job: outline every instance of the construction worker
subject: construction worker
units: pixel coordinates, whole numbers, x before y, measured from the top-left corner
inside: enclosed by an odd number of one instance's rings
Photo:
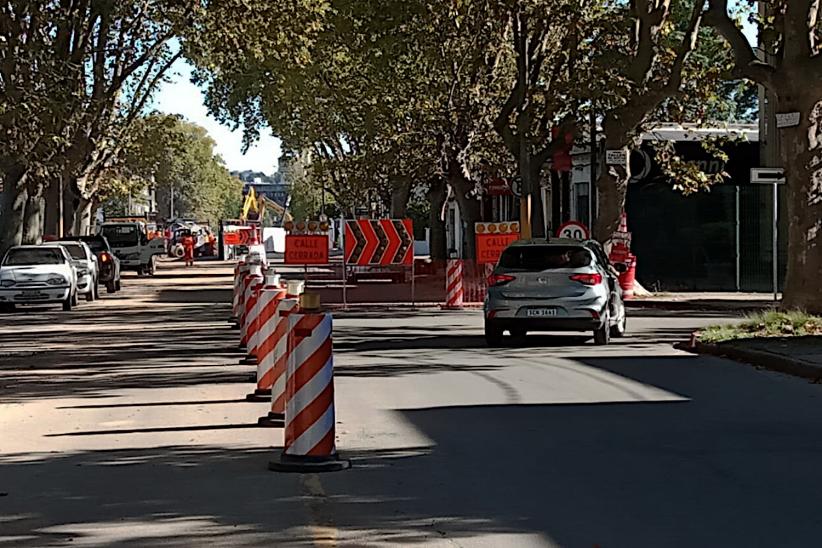
[[[186,266],[194,266],[194,254],[195,240],[193,236],[190,231],[186,231],[183,235],[182,242],[184,253],[184,258]]]

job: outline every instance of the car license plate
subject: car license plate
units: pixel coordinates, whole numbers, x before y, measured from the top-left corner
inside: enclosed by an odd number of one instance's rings
[[[37,290],[23,290],[18,296],[19,298],[26,299],[37,299],[43,296],[41,292]]]
[[[538,308],[536,309],[528,309],[526,313],[527,317],[538,317],[540,318],[557,316],[558,312],[556,308]]]

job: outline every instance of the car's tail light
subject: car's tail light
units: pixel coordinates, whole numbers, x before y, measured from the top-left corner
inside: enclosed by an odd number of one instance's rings
[[[111,258],[108,253],[105,252],[101,254],[101,261],[102,263],[106,263],[110,261],[112,259]]]
[[[598,285],[602,283],[602,275],[597,273],[592,274],[577,274],[570,276],[570,280],[576,281],[585,285],[593,286]]]
[[[494,319],[500,312],[508,310],[507,308],[501,308],[499,309],[493,309],[488,311],[486,315],[487,320],[488,319]]]
[[[600,313],[596,311],[592,310],[590,312],[593,320],[599,320],[600,318]]]
[[[500,274],[493,274],[488,277],[488,287],[495,287],[504,285],[516,279],[515,276]]]

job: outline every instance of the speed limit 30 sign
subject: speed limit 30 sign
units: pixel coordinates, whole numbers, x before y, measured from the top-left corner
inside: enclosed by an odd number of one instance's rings
[[[570,221],[560,226],[557,232],[557,237],[578,240],[585,240],[589,239],[589,230],[585,225],[577,221]]]

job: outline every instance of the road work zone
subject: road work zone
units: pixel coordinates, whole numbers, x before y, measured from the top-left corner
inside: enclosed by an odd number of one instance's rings
[[[258,418],[271,410],[270,403],[244,401],[255,365],[238,365],[237,332],[230,329],[233,264],[213,262],[183,271],[162,263],[156,278],[129,278],[122,295],[69,313],[40,309],[0,318],[0,546],[293,546],[665,546],[814,545],[816,536],[815,508],[822,482],[815,473],[820,451],[814,435],[822,421],[819,386],[714,358],[684,354],[671,347],[697,327],[724,320],[718,314],[634,310],[630,337],[596,348],[587,337],[552,335],[530,337],[523,348],[485,348],[480,311],[364,309],[333,313],[335,448],[353,463],[351,469],[331,474],[278,474],[266,469],[284,447],[284,428],[260,428]],[[275,265],[286,279],[301,272]]]

